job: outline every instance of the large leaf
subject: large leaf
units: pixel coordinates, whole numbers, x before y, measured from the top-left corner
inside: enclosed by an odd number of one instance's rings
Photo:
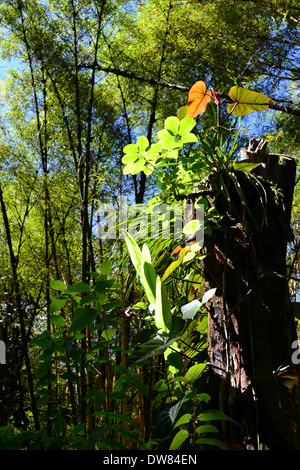
[[[246,162],[237,162],[232,164],[232,166],[234,170],[239,171],[250,172],[255,168],[260,165],[260,163]]]
[[[86,283],[82,282],[78,282],[78,283],[73,284],[68,288],[67,292],[70,293],[88,292],[89,292],[89,285]]]
[[[187,430],[183,429],[179,430],[177,433],[174,437],[171,443],[169,450],[176,450],[182,445],[189,435],[189,433]]]
[[[202,81],[198,81],[192,87],[189,92],[188,99],[188,110],[185,116],[187,118],[194,118],[205,111],[208,103],[212,97],[211,92],[206,90],[206,84]]]
[[[153,304],[155,303],[156,289],[156,274],[154,269],[151,263],[151,257],[150,252],[146,244],[144,244],[142,249],[141,256],[141,277],[144,287],[147,296],[150,303]]]
[[[185,377],[190,381],[192,382],[199,378],[204,370],[207,366],[207,364],[205,363],[202,363],[198,364],[191,366],[187,372]]]
[[[187,304],[186,304],[181,307],[181,311],[183,315],[183,319],[187,320],[189,319],[193,319],[198,310],[215,295],[216,289],[217,288],[213,288],[209,290],[203,295],[202,302],[197,299],[195,299]]]
[[[56,298],[52,301],[49,312],[51,314],[56,312],[62,309],[64,306],[68,298],[68,297],[64,295]]]
[[[55,290],[62,291],[64,291],[66,288],[66,284],[64,282],[59,280],[55,280],[50,283],[50,287]]]
[[[69,329],[70,334],[71,332],[80,331],[93,321],[95,320],[98,315],[98,311],[94,309],[83,309],[76,314],[73,320]]]
[[[204,437],[197,440],[196,443],[202,445],[210,445],[215,446],[223,450],[229,450],[228,446],[225,443],[218,439],[213,437]]]
[[[179,338],[177,337],[165,342],[160,336],[155,338],[138,345],[134,351],[130,354],[127,360],[127,366],[130,367],[136,364],[143,362],[150,357],[162,354],[169,348],[172,343],[176,342]]]
[[[255,110],[258,111],[263,111],[269,109],[269,103],[271,100],[270,98],[260,93],[245,89],[241,87],[237,86],[233,86],[229,92],[229,97],[235,102],[227,106],[227,110],[229,114],[240,115],[246,115],[250,113]]]
[[[130,234],[127,234],[125,240],[130,257],[139,277],[142,277],[141,260],[141,251],[137,243],[134,239]]]
[[[169,301],[166,294],[165,286],[162,282],[158,275],[157,277],[156,282],[156,288],[155,311],[155,322],[157,329],[161,329],[165,332],[169,332],[172,326],[172,315]]]
[[[232,419],[220,411],[212,409],[208,410],[206,410],[200,413],[198,417],[198,420],[201,421],[206,421],[225,420],[230,421],[235,423],[238,424]]]

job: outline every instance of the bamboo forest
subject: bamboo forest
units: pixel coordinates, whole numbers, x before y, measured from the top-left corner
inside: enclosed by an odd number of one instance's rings
[[[84,451],[111,456],[106,463],[135,465],[123,451],[160,458],[147,463],[196,463],[193,456],[205,451],[247,451],[300,450],[300,349],[298,339],[300,324],[300,6],[296,0],[35,0],[1,0],[0,9],[0,450],[18,451]]]

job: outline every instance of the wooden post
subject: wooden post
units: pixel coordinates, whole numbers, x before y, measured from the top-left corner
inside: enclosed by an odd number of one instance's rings
[[[212,235],[205,238],[207,257],[203,260],[204,276],[211,288],[216,287],[216,298],[210,309],[208,339],[210,360],[213,404],[238,422],[240,426],[229,423],[224,431],[224,438],[229,445],[239,443],[250,449],[261,448],[291,450],[300,448],[298,403],[299,379],[297,367],[291,362],[293,341],[297,338],[295,323],[289,299],[288,283],[286,275],[286,258],[287,244],[291,237],[290,220],[296,169],[295,161],[288,156],[267,154],[265,142],[252,140],[247,151],[242,152],[242,161],[262,163],[250,173],[239,171],[225,171],[211,175],[204,182],[213,194],[212,203],[222,217],[218,222],[211,221]]]

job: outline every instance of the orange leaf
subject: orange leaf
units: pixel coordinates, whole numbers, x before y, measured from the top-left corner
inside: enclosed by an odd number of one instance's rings
[[[187,113],[184,117],[194,118],[201,113],[205,112],[207,105],[211,98],[212,97],[211,92],[206,90],[206,84],[202,81],[198,81],[192,87],[189,92],[188,99],[188,109]]]

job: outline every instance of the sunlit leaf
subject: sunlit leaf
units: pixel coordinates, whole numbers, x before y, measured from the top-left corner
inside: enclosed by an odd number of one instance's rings
[[[177,432],[177,433],[173,439],[169,448],[169,450],[177,450],[185,441],[189,435],[188,431],[183,429]]]
[[[140,136],[137,140],[137,145],[140,151],[144,151],[149,147],[149,143],[148,139],[144,136]]]
[[[260,93],[245,89],[241,87],[237,86],[233,86],[229,92],[229,97],[235,102],[228,105],[227,110],[228,114],[241,115],[246,115],[250,113],[255,110],[258,111],[263,111],[269,109],[269,103],[271,100],[270,98]]]
[[[201,304],[203,305],[204,304],[214,296],[216,291],[216,288],[211,288],[213,289],[208,290],[203,296]]]
[[[204,370],[207,366],[207,364],[205,363],[200,363],[202,364],[197,364],[189,368],[189,369],[186,374],[186,378],[190,381],[192,382],[199,378]]]
[[[172,315],[169,301],[167,297],[165,286],[162,282],[158,275],[156,281],[156,288],[155,311],[155,323],[157,328],[167,332],[171,329],[172,325]]]
[[[187,118],[194,118],[205,111],[208,103],[211,99],[212,96],[210,91],[207,92],[206,85],[203,81],[199,81],[193,85],[189,92],[188,99],[188,110],[185,116]]]
[[[162,280],[163,281],[168,278],[173,271],[181,264],[182,264],[184,257],[186,253],[189,249],[189,247],[184,247],[180,252],[178,259],[172,262],[168,268],[166,270],[163,275]]]
[[[127,234],[125,240],[130,256],[132,262],[136,270],[138,275],[141,277],[141,271],[142,273],[141,264],[141,251],[137,243],[134,239],[130,234]]]
[[[179,120],[178,118],[174,116],[170,116],[165,120],[164,127],[174,135],[176,135],[178,134]]]
[[[189,319],[193,319],[195,315],[200,308],[201,307],[201,303],[199,300],[195,299],[194,300],[185,305],[184,304],[181,308],[181,311],[183,315],[183,319],[187,320]]]
[[[106,275],[110,274],[110,273],[112,269],[112,264],[110,260],[107,260],[103,262],[99,265],[99,267],[101,274]]]
[[[241,162],[235,162],[237,163],[233,163],[233,169],[237,171],[251,172],[252,170],[260,165],[260,163]]]
[[[174,424],[174,428],[178,427],[183,424],[187,424],[192,418],[192,415],[189,413],[187,413],[185,414],[179,418],[175,425]]]
[[[190,118],[184,118],[179,124],[178,130],[178,134],[181,136],[185,136],[185,135],[190,133],[193,128],[195,127],[196,123],[196,122],[194,119]]]
[[[50,287],[55,290],[62,291],[64,291],[66,288],[66,284],[64,282],[59,280],[55,280],[50,283]]]
[[[177,112],[177,116],[180,121],[184,118],[185,118],[186,114],[188,110],[188,106],[186,105],[181,107],[180,107]]]

